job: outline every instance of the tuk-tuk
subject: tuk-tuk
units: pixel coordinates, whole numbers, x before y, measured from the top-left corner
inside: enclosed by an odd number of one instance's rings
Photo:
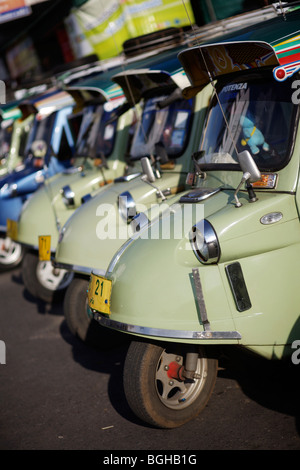
[[[34,98],[25,101],[24,105],[35,109],[34,121],[27,139],[23,164],[10,173],[0,179],[0,234],[1,238],[0,255],[0,270],[6,270],[16,266],[21,262],[24,252],[23,248],[12,240],[12,236],[15,232],[15,227],[23,205],[34,192],[44,183],[45,179],[54,175],[71,166],[71,160],[74,148],[74,137],[71,131],[68,120],[73,108],[74,102],[71,96],[60,90],[50,90],[42,97]]]
[[[222,348],[236,347],[236,355],[241,348],[270,360],[290,360],[300,338],[298,270],[300,251],[299,198],[299,176],[300,134],[299,130],[300,10],[290,11],[287,7],[279,17],[212,42],[185,50],[179,54],[179,59],[191,82],[185,93],[189,97],[200,92],[210,82],[215,90],[207,113],[197,156],[198,171],[191,180],[193,184],[166,213],[143,227],[139,235],[128,240],[114,256],[104,276],[91,273],[88,297],[89,306],[100,325],[130,335],[132,340],[126,356],[123,379],[126,398],[133,412],[146,423],[163,428],[174,428],[194,419],[206,405],[214,388]],[[169,237],[163,237],[164,227],[168,227]]]
[[[15,240],[26,249],[22,265],[22,273],[25,286],[32,295],[47,302],[60,300],[67,286],[73,278],[73,273],[63,269],[53,269],[50,257],[54,255],[58,239],[59,230],[80,205],[86,201],[96,191],[111,183],[117,177],[126,174],[126,153],[129,144],[131,128],[134,124],[134,113],[133,109],[121,111],[125,99],[121,88],[111,82],[110,78],[103,73],[100,78],[90,81],[88,86],[77,84],[67,89],[82,111],[83,115],[77,140],[72,168],[66,170],[45,181],[44,185],[33,195],[23,209],[18,220],[17,233]],[[48,249],[44,253],[40,252],[44,246]]]

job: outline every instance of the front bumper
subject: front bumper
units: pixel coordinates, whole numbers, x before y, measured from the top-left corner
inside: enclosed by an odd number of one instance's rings
[[[92,271],[95,272],[94,268],[85,266],[82,266],[74,264],[70,264],[58,262],[54,259],[52,259],[52,263],[55,268],[63,269],[74,272],[87,275],[90,275]],[[106,270],[97,270],[97,274],[101,275],[105,275]]]
[[[128,333],[138,335],[145,337],[154,337],[162,339],[171,340],[173,339],[178,340],[229,340],[229,341],[241,339],[241,335],[236,331],[215,331],[207,330],[199,331],[177,330],[155,328],[139,326],[116,321],[109,318],[97,312],[94,312],[94,319],[97,321],[103,326]]]

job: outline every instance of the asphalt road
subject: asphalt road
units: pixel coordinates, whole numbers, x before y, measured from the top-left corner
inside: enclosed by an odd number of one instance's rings
[[[91,348],[70,334],[65,323],[61,304],[52,307],[31,297],[25,290],[19,268],[11,272],[0,274],[0,340],[6,343],[6,364],[0,364],[0,450],[93,450],[104,451],[104,456],[119,455],[143,450],[147,453],[156,451],[174,453],[181,451],[188,455],[205,450],[300,450],[300,420],[299,379],[300,365],[272,364],[266,361],[241,355],[230,355],[222,363],[214,392],[207,406],[200,416],[182,427],[171,430],[154,429],[137,420],[128,407],[122,391],[122,368],[127,348],[126,344],[105,352]]]

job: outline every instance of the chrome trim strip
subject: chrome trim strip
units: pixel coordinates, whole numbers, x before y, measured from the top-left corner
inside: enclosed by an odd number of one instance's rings
[[[192,278],[194,282],[195,291],[197,303],[203,327],[205,331],[209,331],[210,329],[210,323],[207,316],[207,312],[204,298],[203,293],[202,286],[200,278],[199,269],[193,267],[192,272]]]
[[[236,331],[200,331],[178,330],[161,329],[139,326],[115,321],[103,316],[97,312],[93,312],[95,320],[99,322],[101,325],[125,332],[149,336],[161,337],[179,339],[206,340],[241,340],[241,335]]]
[[[140,232],[136,232],[133,236],[126,241],[115,254],[112,259],[107,269],[107,270],[106,274],[109,275],[114,270],[115,266],[126,249],[134,240],[140,236]]]
[[[196,203],[207,199],[222,190],[219,186],[218,188],[196,188],[188,193],[182,196],[181,197],[179,202],[182,203]]]
[[[86,274],[91,275],[92,271],[98,274],[98,275],[102,275],[104,276],[106,272],[105,270],[96,270],[95,272],[94,268],[76,265],[69,264],[58,262],[57,261],[53,259],[52,262],[53,266],[60,269],[64,269],[70,271]]]

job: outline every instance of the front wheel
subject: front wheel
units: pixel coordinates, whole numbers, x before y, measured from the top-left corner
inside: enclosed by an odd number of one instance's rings
[[[68,328],[72,334],[88,345],[96,347],[100,349],[106,349],[117,346],[123,343],[127,338],[125,334],[109,329],[100,325],[94,318],[88,306],[87,295],[89,280],[85,278],[75,277],[72,281],[67,289],[64,300],[64,315]]]
[[[4,238],[0,238],[0,272],[7,271],[16,267],[21,263],[24,255],[24,250],[23,246],[17,243],[8,237]]]
[[[22,276],[24,284],[30,294],[46,302],[51,303],[61,301],[67,288],[75,275],[71,272],[66,270],[54,268],[52,265],[51,261],[40,261],[37,253],[27,252],[22,263]]]
[[[133,341],[129,347],[125,362],[123,375],[125,395],[129,405],[133,412],[143,421],[160,428],[173,428],[178,427],[196,417],[206,405],[214,388],[217,374],[218,363],[216,359],[207,357],[203,348],[198,347],[195,362],[196,366],[194,378],[186,377],[185,369],[189,351],[188,345],[179,345],[172,342],[166,346],[142,342]]]

